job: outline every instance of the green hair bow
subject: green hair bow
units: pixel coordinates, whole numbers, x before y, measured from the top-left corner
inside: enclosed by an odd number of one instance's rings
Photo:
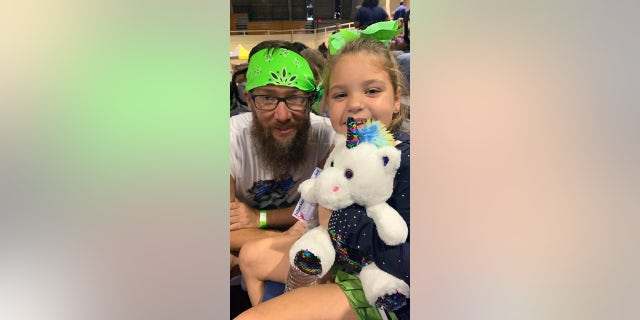
[[[367,38],[379,40],[388,46],[388,42],[403,31],[397,27],[397,21],[393,21],[385,21],[372,24],[365,29],[361,31],[342,29],[338,32],[333,34],[329,37],[329,51],[333,56],[346,42],[361,38]]]

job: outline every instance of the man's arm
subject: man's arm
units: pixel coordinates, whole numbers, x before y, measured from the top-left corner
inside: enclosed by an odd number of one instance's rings
[[[298,220],[292,216],[293,211],[296,205],[291,205],[293,206],[278,209],[266,210],[267,214],[267,224],[266,228],[287,228],[294,224]]]
[[[231,199],[230,204],[230,229],[231,231],[250,228],[256,229],[260,227],[260,211],[238,200],[235,196],[235,180],[230,176],[230,195]],[[292,215],[295,205],[293,205],[288,207],[276,209],[266,210],[267,222],[266,228],[284,228],[289,227],[297,221]]]
[[[230,203],[230,231],[248,228],[252,228],[256,229],[260,227],[260,210],[252,207],[236,199]],[[289,207],[266,210],[266,228],[272,229],[276,228],[278,229],[290,227],[296,220],[292,215],[295,205]]]
[[[265,229],[259,229],[259,214],[255,219],[255,225],[251,227],[238,228],[232,222],[230,226],[230,249],[232,252],[241,250],[240,249],[247,241],[269,237],[280,234],[282,233],[271,228],[279,228],[288,227],[294,224],[297,220],[291,215],[295,207],[294,205],[286,208],[267,210],[267,225]],[[237,200],[236,204],[241,204],[245,206],[247,205]],[[250,209],[259,212],[255,209]]]

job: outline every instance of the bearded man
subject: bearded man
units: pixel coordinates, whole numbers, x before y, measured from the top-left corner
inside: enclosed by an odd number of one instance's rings
[[[292,226],[287,232],[301,235],[305,226],[298,224],[292,227],[297,220],[291,215],[301,194],[297,190],[300,183],[310,177],[314,170],[327,153],[332,142],[334,132],[328,119],[310,113],[312,104],[318,95],[313,74],[308,62],[299,54],[290,42],[276,40],[267,40],[258,44],[250,51],[245,97],[251,112],[230,117],[231,178],[230,229],[231,267],[237,266],[237,253],[247,241],[278,235]]]

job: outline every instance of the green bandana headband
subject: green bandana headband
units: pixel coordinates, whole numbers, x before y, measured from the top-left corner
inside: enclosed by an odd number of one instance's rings
[[[316,89],[315,80],[311,69],[305,58],[293,51],[282,48],[267,48],[257,52],[250,58],[249,65],[246,76],[247,80],[246,90],[249,91],[255,88],[271,84],[281,86],[294,87],[304,91],[313,91]]]
[[[359,32],[355,30],[342,29],[337,33],[332,34],[329,38],[329,51],[331,55],[335,54],[346,42],[361,38],[367,38],[379,40],[388,46],[388,42],[403,31],[397,27],[397,21],[384,21],[382,22],[374,23],[365,29]]]

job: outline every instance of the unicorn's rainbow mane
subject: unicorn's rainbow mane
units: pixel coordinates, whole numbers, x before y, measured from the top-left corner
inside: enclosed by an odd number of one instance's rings
[[[362,144],[364,142],[373,144],[379,148],[385,146],[395,146],[395,140],[393,136],[385,127],[381,122],[377,120],[373,121],[374,120],[368,119],[362,127],[358,128],[359,134],[359,139]]]

